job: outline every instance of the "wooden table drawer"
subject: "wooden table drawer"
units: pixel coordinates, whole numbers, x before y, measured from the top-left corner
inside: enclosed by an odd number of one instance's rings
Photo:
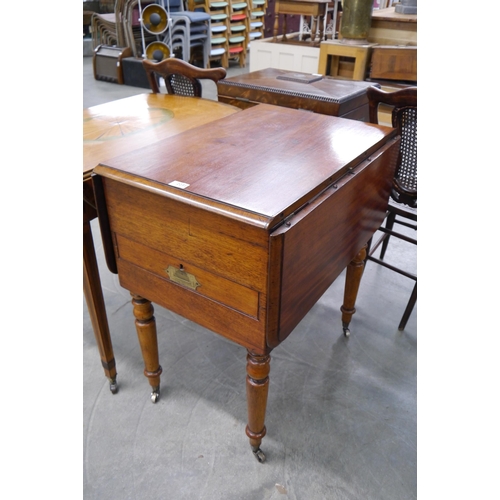
[[[118,258],[118,266],[120,266],[120,260],[124,260],[156,275],[160,278],[192,292],[222,304],[254,318],[259,318],[259,292],[201,268],[176,256],[169,255],[119,235],[115,235],[115,240]]]

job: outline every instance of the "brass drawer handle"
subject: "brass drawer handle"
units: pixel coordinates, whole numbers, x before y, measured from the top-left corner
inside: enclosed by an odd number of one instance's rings
[[[170,280],[180,285],[188,288],[194,290],[196,290],[198,286],[201,286],[194,275],[187,273],[181,264],[180,269],[170,265],[166,270]]]

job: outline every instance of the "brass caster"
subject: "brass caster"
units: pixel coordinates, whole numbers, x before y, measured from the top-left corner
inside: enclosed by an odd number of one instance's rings
[[[117,383],[116,378],[114,379],[110,379],[110,390],[112,394],[116,394],[118,391],[118,387]]]
[[[348,323],[343,323],[343,332],[345,337],[349,337],[350,335],[350,331],[348,327]]]
[[[152,389],[151,396],[150,396],[152,403],[156,403],[158,401],[160,394],[159,386]]]
[[[252,451],[255,457],[259,463],[263,463],[266,461],[266,457],[262,450],[258,446],[255,450],[252,446]]]

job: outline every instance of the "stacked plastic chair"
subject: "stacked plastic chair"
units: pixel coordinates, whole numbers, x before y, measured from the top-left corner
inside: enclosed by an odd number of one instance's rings
[[[229,64],[229,57],[228,59],[229,50],[228,41],[230,32],[229,30],[230,8],[229,0],[208,0],[209,6],[209,13],[211,17],[211,42],[210,61],[219,60],[222,67],[228,68]]]
[[[209,4],[210,4],[210,0],[188,0],[187,3],[187,10],[195,12],[196,11],[203,11],[209,13],[210,9]]]
[[[250,0],[251,4],[250,15],[250,31],[249,36],[250,42],[255,39],[262,38],[264,37],[265,23],[265,14],[268,4],[267,0]]]
[[[191,61],[193,49],[201,49],[203,61],[203,67],[207,68],[209,64],[210,46],[210,15],[205,12],[193,11],[185,10],[183,0],[163,0],[164,5],[172,20],[166,32],[164,40],[170,47],[173,52],[180,48],[182,52],[182,59],[187,62]]]
[[[247,50],[250,38],[249,36],[250,30],[250,9],[247,1],[230,0],[230,16],[229,31],[230,31],[228,40],[229,48],[229,60],[238,59],[240,67],[244,67],[246,63]]]

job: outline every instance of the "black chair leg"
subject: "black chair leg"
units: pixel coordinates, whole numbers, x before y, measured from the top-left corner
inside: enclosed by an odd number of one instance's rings
[[[413,290],[406,308],[398,328],[399,331],[403,331],[405,329],[406,325],[407,322],[412,312],[417,299],[417,283],[416,281]]]
[[[392,231],[393,229],[394,224],[396,216],[396,214],[392,212],[390,212],[387,217],[386,222],[385,228]],[[390,234],[385,233],[384,238],[380,255],[380,259],[383,260],[386,251],[388,246],[390,235]]]
[[[366,267],[366,265],[369,259],[370,255],[370,251],[372,243],[373,237],[367,242],[366,255],[364,262],[364,267]]]

